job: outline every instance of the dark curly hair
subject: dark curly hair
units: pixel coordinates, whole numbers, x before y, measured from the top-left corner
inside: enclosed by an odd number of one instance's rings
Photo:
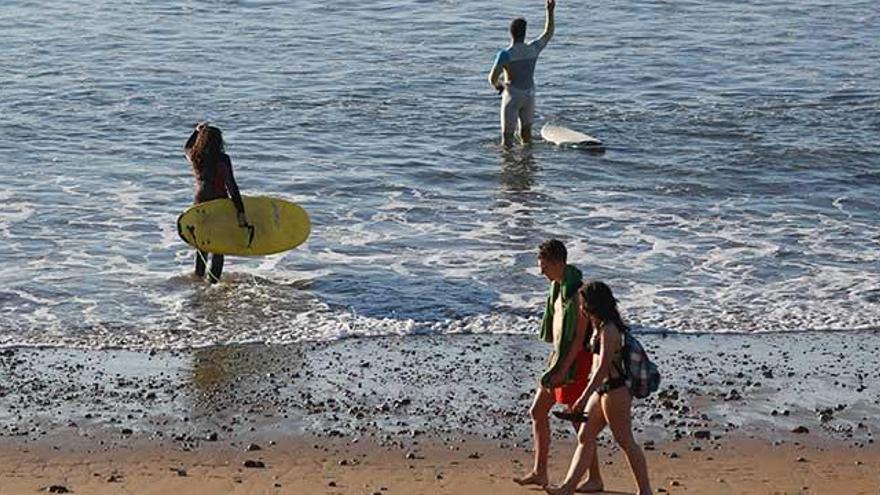
[[[583,286],[581,290],[584,302],[585,310],[596,319],[606,324],[613,323],[620,331],[624,331],[630,328],[624,324],[617,307],[617,302],[609,286],[603,282],[599,281],[589,281]]]
[[[198,172],[204,171],[206,167],[211,167],[218,163],[221,157],[225,152],[225,148],[224,143],[220,129],[209,125],[205,125],[199,129],[197,136],[190,152],[190,158],[194,169]]]

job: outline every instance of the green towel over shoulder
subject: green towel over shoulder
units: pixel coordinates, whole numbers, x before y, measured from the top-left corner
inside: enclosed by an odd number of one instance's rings
[[[571,349],[576,333],[575,329],[578,309],[574,301],[577,291],[582,286],[582,272],[577,268],[571,265],[567,265],[564,272],[562,283],[551,282],[543,316],[540,332],[540,337],[544,342],[554,343],[553,333],[554,303],[561,290],[563,311],[562,334],[549,367],[542,375],[540,381],[543,387],[549,388],[548,384],[549,378],[558,368]],[[575,366],[572,365],[567,372],[566,383],[574,380]]]

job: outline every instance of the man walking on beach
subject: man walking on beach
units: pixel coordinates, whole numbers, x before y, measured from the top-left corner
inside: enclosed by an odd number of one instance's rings
[[[551,239],[539,245],[538,260],[542,274],[551,282],[542,320],[540,336],[545,342],[553,344],[553,351],[548,360],[548,369],[542,373],[530,411],[535,451],[534,467],[530,473],[514,480],[517,484],[544,486],[548,484],[548,464],[550,440],[549,412],[557,402],[565,407],[576,431],[585,418],[578,414],[573,414],[573,406],[588,385],[593,356],[586,347],[588,336],[588,320],[580,310],[582,303],[582,272],[575,267],[567,264],[567,251],[562,241]],[[596,455],[590,465],[588,480],[577,488],[578,492],[600,492],[603,488]]]
[[[502,94],[501,111],[502,145],[506,147],[512,146],[514,133],[519,120],[520,136],[523,144],[531,143],[531,129],[534,121],[535,105],[534,70],[538,56],[554,34],[554,20],[555,0],[546,0],[546,20],[544,32],[539,38],[529,43],[525,43],[526,29],[526,19],[516,18],[511,22],[510,29],[512,44],[506,49],[499,52],[494,65],[489,75],[489,83]],[[505,80],[501,81],[501,72],[505,73]]]

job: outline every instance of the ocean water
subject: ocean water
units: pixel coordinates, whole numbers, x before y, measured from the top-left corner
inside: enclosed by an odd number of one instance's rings
[[[394,334],[461,332],[534,333],[546,286],[536,267],[535,248],[545,238],[559,237],[588,277],[606,280],[616,292],[626,319],[643,331],[688,332],[844,331],[880,328],[880,13],[875,1],[700,1],[558,2],[556,34],[537,66],[538,121],[567,125],[602,138],[609,147],[601,156],[542,144],[506,151],[498,148],[498,98],[485,79],[497,50],[507,45],[510,18],[527,17],[530,38],[541,33],[543,2],[387,1],[97,1],[5,2],[0,16],[0,345],[56,345],[82,347],[186,347],[249,341],[282,342]],[[194,122],[206,118],[222,128],[243,193],[281,196],[303,204],[314,222],[312,237],[295,251],[264,258],[228,258],[223,283],[211,287],[191,277],[193,252],[176,236],[175,219],[192,201],[192,177],[181,150]]]

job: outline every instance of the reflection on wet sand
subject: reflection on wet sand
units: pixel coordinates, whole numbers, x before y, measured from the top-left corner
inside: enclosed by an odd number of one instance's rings
[[[246,412],[253,413],[263,413],[270,416],[278,412],[289,398],[289,391],[282,390],[291,384],[290,377],[298,377],[306,366],[306,354],[300,345],[280,346],[270,346],[255,344],[210,347],[194,350],[192,354],[192,367],[190,371],[190,383],[193,393],[193,417],[212,416],[227,411],[231,414]]]
[[[188,450],[205,441],[236,442],[279,439],[304,433],[321,437],[374,438],[381,442],[411,445],[431,436],[453,443],[464,434],[525,445],[530,437],[527,415],[534,376],[543,365],[544,345],[535,336],[463,335],[362,338],[281,346],[244,345],[207,348],[183,352],[79,351],[51,349],[5,349],[0,354],[0,436],[28,441],[49,441],[74,434],[86,439],[109,433],[109,440],[130,446],[132,438],[154,438]],[[769,439],[835,437],[858,449],[875,446],[879,375],[857,367],[879,352],[880,336],[873,332],[833,334],[817,332],[799,336],[780,334],[746,335],[642,335],[664,373],[663,389],[650,399],[639,402],[634,412],[645,439],[689,443],[697,431],[710,430],[716,443],[737,432]],[[557,421],[558,432],[570,432],[570,426]],[[817,369],[837,369],[833,375],[816,373]],[[810,435],[800,434],[801,425],[810,430]]]

